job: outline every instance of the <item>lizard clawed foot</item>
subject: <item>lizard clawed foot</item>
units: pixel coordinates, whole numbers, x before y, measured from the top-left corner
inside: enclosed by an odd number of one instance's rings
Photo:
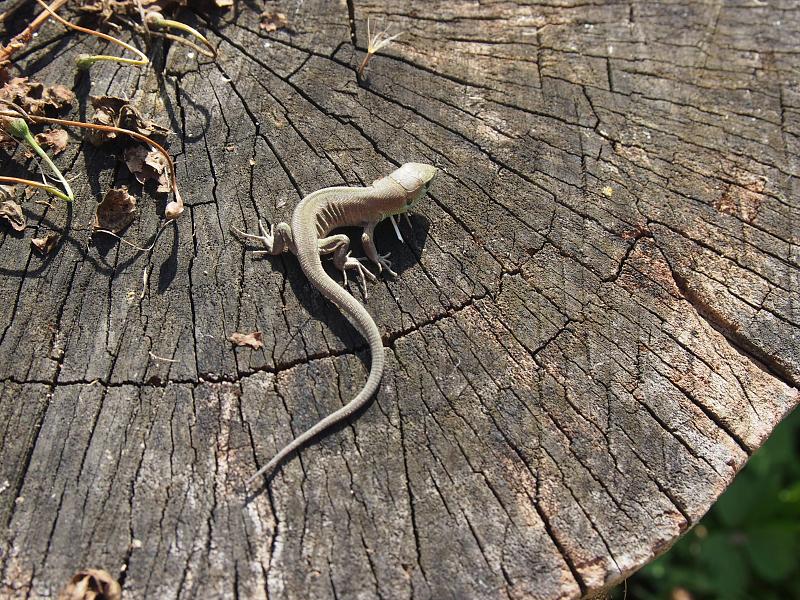
[[[269,234],[260,219],[258,223],[261,235],[250,234],[240,230],[238,228],[231,226],[232,231],[233,231],[242,238],[256,240],[268,248],[272,248],[274,240],[274,224],[270,226]],[[257,251],[256,254],[263,254],[265,251]]]
[[[365,267],[359,259],[352,257],[349,251],[345,257],[344,265],[341,268],[343,275],[343,285],[347,286],[348,281],[347,274],[347,269],[355,269],[359,278],[360,285],[365,298],[368,298],[368,294],[366,286],[366,280],[368,279],[372,282],[378,281],[374,274]]]
[[[388,253],[383,255],[379,254],[377,256],[377,260],[372,260],[377,266],[379,274],[385,270],[388,274],[394,277],[397,277],[397,273],[393,271],[391,267],[391,263],[388,259],[391,253]],[[358,260],[364,260],[363,258]]]

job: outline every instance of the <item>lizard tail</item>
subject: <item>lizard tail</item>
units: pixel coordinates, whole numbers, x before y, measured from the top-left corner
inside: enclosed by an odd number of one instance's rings
[[[373,319],[367,311],[353,296],[327,275],[319,261],[317,270],[312,260],[312,265],[304,265],[301,259],[301,266],[309,279],[328,299],[338,306],[368,342],[371,356],[371,363],[369,375],[363,388],[350,402],[321,420],[312,427],[300,435],[282,449],[265,465],[246,481],[247,486],[265,473],[270,472],[283,461],[286,457],[335,424],[347,419],[365,405],[378,390],[383,373],[385,360],[384,349],[380,333]]]

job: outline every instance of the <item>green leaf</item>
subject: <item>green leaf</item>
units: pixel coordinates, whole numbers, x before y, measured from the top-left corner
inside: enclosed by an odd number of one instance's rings
[[[800,567],[798,538],[800,534],[797,524],[788,523],[776,523],[769,526],[759,527],[748,532],[746,549],[754,569],[759,576],[772,583],[780,582],[790,576]]]
[[[746,597],[745,592],[749,576],[749,567],[740,549],[731,535],[718,533],[712,533],[704,541],[702,545],[699,560],[705,566],[716,596],[721,599],[731,600]],[[687,585],[689,592],[693,591],[691,587]]]

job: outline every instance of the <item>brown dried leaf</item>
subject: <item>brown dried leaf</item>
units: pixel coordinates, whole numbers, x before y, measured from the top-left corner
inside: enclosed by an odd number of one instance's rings
[[[59,110],[69,107],[75,99],[75,94],[68,88],[59,84],[55,84],[55,85],[44,88],[43,99],[47,105]]]
[[[267,32],[272,32],[281,29],[287,29],[288,19],[284,13],[267,10],[260,14],[260,28]]]
[[[34,99],[30,96],[33,92],[34,85],[29,82],[27,77],[14,77],[6,83],[0,89],[0,99],[8,102],[12,102],[19,105],[28,112],[34,112]],[[42,84],[37,84],[40,90]],[[36,104],[42,101],[36,100]]]
[[[12,154],[17,147],[18,143],[13,137],[4,131],[5,130],[0,129],[0,148],[4,149],[8,154]]]
[[[59,595],[59,600],[121,600],[121,588],[119,584],[110,574],[103,570],[93,569],[85,569],[75,574],[68,585]]]
[[[148,152],[147,148],[138,145],[127,148],[124,153],[124,160],[130,172],[135,175],[137,179],[143,185],[148,177],[144,174],[145,166],[144,162]]]
[[[128,129],[146,136],[163,140],[171,132],[166,128],[161,126],[152,121],[144,119],[137,109],[131,105],[129,100],[122,98],[110,96],[91,96],[90,101],[95,110],[91,120],[92,123]],[[107,132],[92,130],[88,135],[89,140],[97,146],[104,142],[116,139],[119,135],[114,132]],[[124,139],[130,139],[126,135]]]
[[[121,16],[127,15],[139,17],[140,15],[136,0],[85,0],[77,8],[80,12],[99,15],[103,21],[108,20],[112,15]],[[151,6],[159,4],[175,4],[176,2],[166,2],[163,0],[141,0],[137,3],[146,9]],[[155,6],[156,10],[161,6]]]
[[[62,129],[51,129],[46,132],[40,133],[35,135],[35,139],[46,149],[51,149],[53,155],[57,155],[65,150],[68,142],[68,133]],[[31,150],[25,150],[25,158],[32,158],[34,155]]]
[[[254,349],[258,349],[263,348],[262,333],[258,331],[246,334],[237,332],[232,334],[228,338],[229,341],[238,346],[249,346]]]
[[[31,238],[31,243],[35,250],[37,250],[40,254],[45,255],[49,254],[56,246],[60,237],[58,233],[50,232],[40,238]]]
[[[144,185],[148,181],[157,181],[157,192],[169,192],[171,188],[168,175],[168,165],[166,159],[159,151],[141,146],[135,146],[127,149],[124,154],[124,159],[128,168],[140,183]]]
[[[171,191],[171,186],[168,173],[169,173],[167,160],[160,152],[152,148],[145,160],[145,164],[151,168],[154,172],[158,174],[157,181],[158,181],[157,192],[163,193]]]
[[[25,229],[26,221],[25,217],[19,204],[12,200],[5,200],[0,205],[0,218],[5,219],[15,231],[22,231]]]
[[[93,3],[85,3],[76,8],[82,12],[100,15],[103,21],[108,20],[114,13],[109,2],[101,0]],[[122,13],[127,12],[123,10]]]
[[[13,200],[16,196],[17,192],[16,185],[0,185],[0,201]]]
[[[97,206],[93,223],[94,230],[103,229],[118,234],[128,226],[134,220],[136,208],[136,199],[130,195],[125,187],[110,189],[105,195],[101,203]]]
[[[62,85],[46,86],[38,82],[32,82],[26,77],[14,77],[0,88],[0,99],[17,104],[29,114],[41,116],[47,112],[54,113],[66,108],[74,102],[75,94],[70,90]]]

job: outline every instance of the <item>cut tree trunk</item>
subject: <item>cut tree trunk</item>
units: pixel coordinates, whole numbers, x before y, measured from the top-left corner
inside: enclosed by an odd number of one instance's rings
[[[81,141],[78,133],[60,159],[79,198],[72,206],[26,203],[29,227],[22,235],[2,228],[0,543],[1,597],[54,597],[79,568],[103,568],[121,580],[125,598],[578,598],[602,591],[662,552],[703,515],[781,418],[797,403],[800,374],[798,199],[800,112],[800,9],[793,3],[654,2],[517,4],[313,2],[270,3],[267,12],[286,14],[285,28],[260,28],[259,6],[242,1],[230,11],[183,10],[176,17],[207,33],[220,52],[215,63],[182,46],[153,41],[154,67],[142,70],[104,62],[74,77],[77,54],[118,50],[50,23],[15,60],[20,72],[45,83],[73,84],[79,98],[71,117],[91,117],[88,95],[128,96],[143,114],[168,124],[186,211],[148,254],[89,230],[96,202],[110,187],[127,184],[139,200],[138,217],[123,239],[145,247],[159,225],[166,197],[140,187],[111,152]],[[391,253],[399,277],[380,279],[362,300],[383,332],[388,367],[378,395],[361,414],[291,457],[258,493],[243,495],[242,482],[292,438],[353,397],[364,383],[368,361],[364,339],[307,282],[292,255],[258,260],[230,231],[286,219],[301,197],[324,186],[367,184],[407,161],[435,163],[442,171],[398,242],[389,224],[377,228],[377,246]],[[366,18],[373,29],[405,33],[371,59],[362,82],[355,75],[367,47]],[[47,258],[31,252],[28,238],[61,231],[63,240]],[[264,348],[233,347],[228,336],[260,330]],[[25,172],[21,154],[3,157],[3,174]],[[5,40],[25,25],[15,14]]]

